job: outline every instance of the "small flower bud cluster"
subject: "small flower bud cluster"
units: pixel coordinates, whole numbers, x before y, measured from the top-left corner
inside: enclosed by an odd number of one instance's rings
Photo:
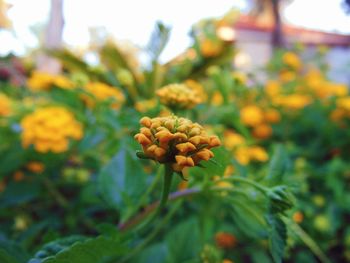
[[[186,167],[193,167],[203,160],[207,161],[214,156],[213,152],[209,149],[220,145],[221,143],[218,137],[214,136],[208,136],[202,126],[187,119],[174,116],[169,116],[167,117],[157,117],[152,119],[148,117],[144,117],[140,120],[140,124],[144,126],[140,129],[140,133],[135,135],[135,139],[141,144],[146,157],[162,163],[171,163],[174,171],[180,172]]]
[[[157,91],[156,93],[160,99],[161,103],[171,108],[184,109],[190,109],[194,107],[198,104],[202,102],[201,97],[197,93],[196,91],[189,88],[186,85],[182,84],[170,84],[166,86],[165,86]]]

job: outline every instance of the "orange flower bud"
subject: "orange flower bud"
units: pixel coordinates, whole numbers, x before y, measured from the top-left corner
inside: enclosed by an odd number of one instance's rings
[[[209,146],[212,147],[220,146],[221,144],[221,143],[218,137],[214,136],[210,137],[210,139]]]
[[[154,153],[157,158],[161,158],[162,157],[166,154],[166,150],[160,147],[157,147],[154,151]]]
[[[155,134],[155,136],[159,141],[160,142],[167,142],[173,139],[174,135],[167,130],[162,130],[164,131],[160,131]]]
[[[215,155],[208,149],[220,145],[220,140],[215,136],[207,136],[204,128],[197,123],[193,123],[188,119],[171,116],[168,117],[159,117],[151,119],[147,117],[142,118],[141,122],[148,127],[140,128],[140,133],[136,134],[135,138],[141,145],[146,157],[162,163],[167,163],[172,165],[174,171],[180,172],[187,167],[193,167],[203,160],[208,160]]]
[[[199,159],[207,161],[208,160],[214,156],[213,152],[207,149],[203,149],[201,150],[197,153],[196,154],[196,155]]]
[[[151,140],[147,138],[144,134],[140,133],[138,134],[137,134],[133,137],[142,145],[147,145],[151,144]]]
[[[140,124],[142,124],[144,126],[149,128],[150,127],[152,123],[150,118],[148,117],[143,117],[142,119],[141,117]]]
[[[152,136],[152,134],[150,129],[145,127],[142,127],[140,130],[140,132],[146,136],[146,137],[151,138]]]
[[[188,142],[184,143],[182,143],[177,145],[176,148],[182,153],[187,153],[187,152],[195,150],[196,148],[192,143]]]

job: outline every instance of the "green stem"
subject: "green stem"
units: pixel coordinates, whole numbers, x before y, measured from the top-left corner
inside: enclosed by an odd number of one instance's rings
[[[139,231],[148,225],[158,216],[165,206],[167,202],[169,196],[173,174],[173,170],[171,166],[171,164],[165,164],[164,179],[162,194],[156,212],[141,224],[137,227],[136,231]],[[149,215],[153,210],[152,208],[146,215]],[[130,224],[126,223],[125,225],[127,226]]]
[[[319,259],[321,262],[326,263],[332,263],[313,239],[297,224],[288,218],[287,217],[283,217],[284,220],[290,227],[294,232],[309,248]]]
[[[120,231],[124,231],[128,230],[136,225],[137,225],[147,217],[155,210],[156,210],[159,205],[159,201],[156,202],[151,204],[146,207],[143,211],[132,218],[126,222],[118,225],[118,228]],[[187,189],[180,191],[174,192],[169,195],[169,200],[172,201],[182,198],[201,193],[201,190],[197,188],[189,188],[191,189]]]
[[[160,166],[151,184],[145,192],[141,197],[140,200],[136,206],[128,214],[124,219],[122,224],[123,224],[128,221],[133,214],[138,211],[139,211],[140,207],[145,203],[145,201],[152,192],[157,185],[160,178],[162,174],[162,166]]]
[[[70,205],[69,204],[65,197],[61,194],[55,186],[48,178],[44,177],[43,176],[42,181],[43,183],[50,194],[54,197],[57,202],[61,207],[66,208]]]
[[[153,240],[162,229],[175,213],[182,203],[182,200],[181,200],[176,204],[175,204],[169,212],[160,223],[156,225],[156,226],[150,234],[138,245],[133,249],[131,253],[130,253],[123,259],[117,262],[125,262],[130,259],[143,249],[149,242]]]
[[[170,164],[165,164],[165,168],[164,179],[163,189],[161,199],[157,210],[156,215],[160,213],[161,211],[165,206],[167,202],[170,191],[172,179],[173,177],[173,170]]]
[[[244,183],[252,186],[261,192],[265,195],[267,194],[268,190],[269,189],[257,183],[246,178],[241,177],[237,176],[231,176],[233,177],[228,177],[222,178],[218,180],[217,181],[217,182],[224,181],[232,181]]]

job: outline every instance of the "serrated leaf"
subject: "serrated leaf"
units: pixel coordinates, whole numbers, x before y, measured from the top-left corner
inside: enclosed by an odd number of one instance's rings
[[[13,242],[12,241],[0,240],[0,262],[3,263],[23,263],[28,261],[29,256],[20,246]]]
[[[61,251],[67,248],[68,248],[75,243],[79,241],[83,241],[87,238],[83,236],[71,236],[69,237],[63,238],[56,240],[55,240],[44,245],[40,250],[35,253],[35,257],[31,259],[31,262],[41,262],[47,258],[50,257],[54,256]]]
[[[270,214],[266,215],[266,219],[269,225],[269,242],[270,252],[275,263],[279,263],[283,261],[282,260],[284,254],[284,250],[286,246],[287,240],[286,242],[287,236],[287,231],[285,223],[277,216]]]
[[[170,262],[184,262],[191,259],[198,258],[200,247],[201,249],[201,242],[199,236],[199,231],[198,222],[193,218],[185,221],[179,224],[170,231],[166,237],[166,243],[168,246],[168,257],[170,260]]]
[[[48,258],[42,261],[44,263],[72,263],[70,262],[79,263],[103,263],[115,258],[124,254],[124,249],[118,240],[114,239],[107,238],[103,236],[100,236],[96,238],[92,238],[82,242],[80,241],[75,243],[71,246],[63,250],[56,255]]]
[[[168,255],[168,250],[166,244],[162,243],[158,243],[158,244],[153,245],[143,250],[139,255],[135,261],[138,263],[162,263],[167,262],[166,259]]]
[[[288,157],[285,148],[281,145],[279,144],[275,146],[273,155],[271,160],[269,164],[269,167],[266,179],[267,180],[269,181],[271,185],[274,185],[280,183],[284,174],[287,169],[288,163]]]
[[[144,171],[139,159],[135,156],[134,152],[130,147],[125,145],[120,150],[105,167],[104,167],[99,175],[98,182],[99,191],[105,200],[107,202],[113,207],[117,209],[121,212],[122,216],[126,214],[128,209],[133,206],[136,205],[146,188],[147,184],[146,185],[147,176]]]

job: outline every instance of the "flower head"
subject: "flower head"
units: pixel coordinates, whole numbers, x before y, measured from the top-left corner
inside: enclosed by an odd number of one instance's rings
[[[22,140],[22,144],[24,148],[34,145],[35,150],[42,153],[52,152],[57,153],[65,152],[68,148],[70,139],[78,140],[82,138],[83,134],[82,125],[76,121],[72,113],[62,107],[49,107],[45,108],[39,108],[34,112],[26,116],[22,119],[21,124],[23,130],[21,136]]]
[[[117,109],[119,109],[124,102],[125,101],[125,97],[124,95],[118,88],[110,86],[104,83],[98,82],[89,82],[84,88],[86,91],[94,97],[96,101],[100,101],[113,100],[112,107],[112,108]],[[95,101],[89,96],[85,96],[84,94],[83,98],[85,102],[86,102],[88,106],[92,107],[95,105]]]
[[[217,232],[215,236],[215,240],[218,247],[225,249],[229,249],[235,247],[237,243],[237,240],[235,236],[230,233],[226,232]]]
[[[8,116],[11,112],[11,102],[9,98],[4,94],[0,94],[0,117],[3,116]]]
[[[262,123],[264,119],[263,111],[257,106],[253,105],[249,105],[242,108],[240,114],[240,118],[243,124],[254,127]]]
[[[173,115],[174,116],[152,118],[144,117],[140,120],[140,124],[143,126],[138,134],[135,135],[135,139],[142,145],[143,151],[146,157],[162,163],[171,163],[174,171],[180,172],[186,167],[193,167],[203,160],[207,161],[214,156],[213,152],[210,149],[221,144],[220,140],[215,136],[208,136],[205,130],[202,126],[187,119],[178,117]]]
[[[300,59],[297,54],[296,54],[292,52],[287,52],[283,55],[282,59],[284,64],[295,70],[299,70],[301,68],[302,64]]]
[[[55,75],[44,72],[36,71],[34,71],[31,76],[27,81],[27,84],[29,88],[33,91],[39,91],[48,90],[53,87],[51,86],[56,86],[65,89],[72,89],[74,86],[72,82],[68,79],[65,77],[61,75]]]
[[[171,108],[186,109],[190,109],[194,107],[198,104],[202,102],[202,101],[199,95],[195,90],[191,89],[185,85],[183,84],[170,84],[166,86],[165,86],[157,91],[156,93],[160,99],[161,103]]]

